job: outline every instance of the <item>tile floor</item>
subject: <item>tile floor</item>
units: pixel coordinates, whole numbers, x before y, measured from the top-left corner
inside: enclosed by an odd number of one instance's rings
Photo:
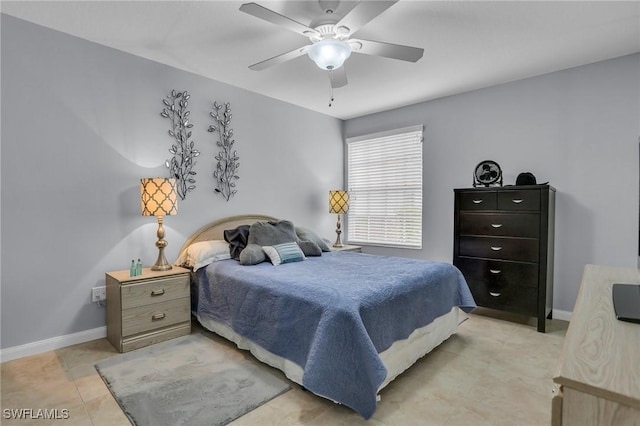
[[[352,425],[365,424],[382,426],[401,425],[549,425],[551,418],[552,379],[559,359],[568,322],[547,320],[547,334],[536,332],[534,320],[478,308],[460,327],[460,331],[418,362],[384,389],[376,413],[368,422],[349,409],[304,391],[294,384],[294,388],[233,422],[232,426],[251,425]],[[117,355],[115,350],[105,339],[101,339],[1,364],[1,385],[0,424],[5,425],[51,424],[86,425],[126,425],[130,424],[93,367],[97,361]],[[69,410],[69,420],[9,420],[4,417],[4,408],[54,408]]]

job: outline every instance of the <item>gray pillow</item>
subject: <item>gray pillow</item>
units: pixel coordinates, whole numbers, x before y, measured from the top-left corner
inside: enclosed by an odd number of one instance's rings
[[[251,265],[255,265],[263,262],[267,259],[264,251],[261,246],[254,244],[248,244],[242,251],[239,256],[240,264],[246,266]]]
[[[249,231],[248,244],[255,244],[261,246],[271,246],[283,243],[298,241],[293,223],[287,220],[281,220],[277,221],[262,221],[252,224]]]
[[[311,241],[300,240],[299,239],[298,244],[305,256],[320,256],[322,255],[322,251],[321,249],[315,242]]]
[[[298,226],[294,228],[299,240],[304,241],[311,241],[315,243],[322,251],[327,252],[331,251],[329,247],[325,241],[314,232],[307,228]]]

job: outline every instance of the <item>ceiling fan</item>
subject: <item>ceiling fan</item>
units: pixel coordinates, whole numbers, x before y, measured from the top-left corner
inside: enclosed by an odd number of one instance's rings
[[[341,18],[338,14],[334,14],[339,4],[339,0],[319,0],[319,4],[324,14],[314,19],[308,26],[280,14],[255,3],[242,4],[239,10],[253,16],[283,27],[308,38],[311,44],[257,63],[248,67],[253,70],[261,70],[307,54],[316,64],[319,68],[329,71],[331,87],[338,88],[347,85],[347,79],[343,64],[352,52],[389,58],[412,62],[416,62],[422,57],[424,50],[420,48],[375,41],[352,38],[352,35],[373,19],[398,1],[360,1],[354,8]]]

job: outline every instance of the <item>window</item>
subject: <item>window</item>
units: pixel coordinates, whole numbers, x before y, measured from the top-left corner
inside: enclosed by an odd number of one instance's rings
[[[406,128],[347,139],[347,177],[349,200],[347,239],[350,243],[389,246],[420,249],[422,240],[422,143],[423,125]]]

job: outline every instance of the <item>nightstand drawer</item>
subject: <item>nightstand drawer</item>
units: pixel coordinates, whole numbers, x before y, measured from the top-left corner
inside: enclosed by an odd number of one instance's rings
[[[471,192],[460,192],[460,210],[495,210],[497,207],[497,193],[489,191],[486,192],[482,191],[475,191]]]
[[[465,236],[459,238],[459,255],[463,256],[487,258],[519,261],[528,262],[538,262],[539,256],[539,241],[536,239],[514,238],[488,237],[475,237]]]
[[[540,210],[540,190],[510,190],[501,192],[498,195],[498,209],[503,210],[509,210],[524,211],[522,210],[536,211]]]
[[[188,275],[180,275],[178,276],[171,276],[159,279],[137,282],[134,284],[121,285],[122,309],[128,309],[180,298],[190,297],[190,284]]]
[[[189,299],[184,298],[180,299],[176,299],[160,303],[147,305],[125,310],[122,313],[122,333],[123,337],[158,329],[182,322],[186,322],[190,321],[190,303]]]
[[[469,212],[460,212],[460,235],[467,235],[509,236],[518,237],[537,238],[539,235],[539,229],[540,215],[536,213],[491,213]]]

